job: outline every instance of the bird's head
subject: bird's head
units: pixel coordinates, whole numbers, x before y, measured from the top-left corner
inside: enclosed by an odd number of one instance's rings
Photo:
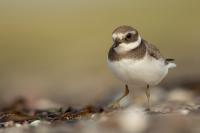
[[[125,53],[136,48],[140,45],[141,41],[141,38],[137,30],[129,26],[121,26],[117,27],[113,32],[112,35],[113,43],[112,47],[117,53],[122,54],[120,53]]]

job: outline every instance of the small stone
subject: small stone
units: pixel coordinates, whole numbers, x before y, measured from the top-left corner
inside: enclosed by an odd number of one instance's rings
[[[121,112],[118,119],[118,122],[120,126],[125,132],[132,133],[134,132],[135,133],[146,131],[144,130],[147,128],[148,124],[148,120],[147,116],[143,111],[142,109],[139,109],[135,107],[131,107]]]
[[[194,97],[192,92],[188,90],[184,90],[183,88],[175,88],[174,90],[170,92],[168,96],[168,100],[172,101],[176,101],[185,102],[192,101],[193,97]]]
[[[189,114],[190,111],[186,109],[182,109],[181,111],[180,109],[180,113],[183,115],[185,115]]]
[[[30,125],[36,127],[34,126],[38,126],[41,122],[40,120],[36,120],[32,122],[31,121]]]
[[[13,121],[9,121],[4,123],[4,127],[10,127],[14,125],[14,122]]]
[[[22,125],[18,123],[17,124],[16,122],[15,127],[22,127]]]

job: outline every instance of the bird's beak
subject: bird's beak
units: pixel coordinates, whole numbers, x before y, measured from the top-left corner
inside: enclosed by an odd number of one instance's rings
[[[118,47],[121,42],[121,41],[117,39],[116,41],[115,39],[113,46],[111,47],[115,48]]]

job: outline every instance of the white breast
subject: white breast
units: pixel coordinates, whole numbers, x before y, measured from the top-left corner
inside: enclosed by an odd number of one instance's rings
[[[123,59],[119,61],[109,61],[108,59],[108,65],[112,72],[121,80],[127,84],[131,84],[135,86],[145,86],[148,84],[152,86],[156,85],[167,75],[168,71],[168,66],[166,66],[163,59],[157,60],[151,57],[146,55],[143,59],[139,60],[129,59]]]

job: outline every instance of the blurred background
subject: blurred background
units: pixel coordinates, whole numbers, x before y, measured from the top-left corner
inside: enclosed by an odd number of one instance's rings
[[[1,0],[0,4],[0,95],[1,99],[12,99],[18,96],[37,97],[45,97],[67,104],[89,104],[95,101],[101,101],[103,96],[108,96],[114,91],[122,91],[123,84],[114,77],[108,69],[106,63],[107,53],[112,43],[111,36],[112,31],[119,25],[130,25],[136,28],[145,39],[159,47],[163,55],[171,58],[175,58],[178,67],[170,72],[170,73],[161,85],[170,84],[175,84],[180,80],[191,78],[196,80],[200,72],[199,68],[200,64],[199,58],[200,38],[200,25],[199,9],[200,1],[194,0],[187,1],[179,0],[152,0],[150,3],[145,0],[126,0],[122,1],[118,0],[103,0],[99,1],[95,0],[75,0],[71,1],[59,0],[28,0]]]

